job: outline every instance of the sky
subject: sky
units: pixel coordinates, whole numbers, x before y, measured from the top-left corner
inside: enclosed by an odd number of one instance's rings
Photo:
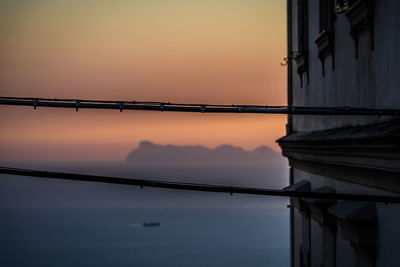
[[[0,0],[0,96],[7,96],[125,100],[146,100],[189,103],[286,105],[286,69],[279,65],[286,53],[286,0],[135,0]],[[120,161],[144,139],[160,144],[191,145],[199,144],[209,147],[228,144],[250,149],[266,145],[278,151],[275,140],[285,134],[286,117],[282,115],[210,114],[188,114],[160,112],[83,110],[79,111],[38,108],[1,106],[0,111],[0,161]]]

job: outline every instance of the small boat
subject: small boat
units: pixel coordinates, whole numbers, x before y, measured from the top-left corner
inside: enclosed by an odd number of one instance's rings
[[[143,227],[157,227],[161,225],[161,223],[157,222],[144,222],[143,225]]]

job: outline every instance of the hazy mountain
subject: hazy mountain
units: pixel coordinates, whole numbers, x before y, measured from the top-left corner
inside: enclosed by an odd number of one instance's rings
[[[247,151],[239,147],[228,145],[222,145],[212,149],[207,148],[203,146],[192,146],[158,145],[148,141],[143,141],[138,145],[140,146],[129,153],[126,159],[127,162],[144,164],[165,163],[179,163],[186,164],[191,163],[195,164],[204,163],[231,163],[246,162],[244,163],[259,161],[271,162],[281,159],[280,154],[265,146],[262,146],[250,151]]]

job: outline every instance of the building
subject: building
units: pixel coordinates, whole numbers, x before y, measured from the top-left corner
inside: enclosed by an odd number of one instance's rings
[[[384,108],[400,109],[400,103],[400,0],[287,0],[288,22],[288,105],[296,106]],[[286,136],[277,141],[281,147],[283,155],[288,158],[290,166],[290,185],[286,190],[294,190],[388,195],[400,193],[400,118],[385,116],[315,116],[289,115]],[[297,267],[316,266],[320,267],[347,266],[367,267],[400,266],[400,205],[394,204],[292,198],[290,207],[291,217],[291,265]]]

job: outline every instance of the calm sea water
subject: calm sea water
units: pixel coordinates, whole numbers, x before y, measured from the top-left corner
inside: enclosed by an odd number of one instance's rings
[[[289,212],[286,207],[287,199],[281,198],[194,192],[147,188],[141,189],[130,186],[1,175],[0,180],[0,266],[289,266]],[[142,227],[143,222],[160,222],[160,227]]]

